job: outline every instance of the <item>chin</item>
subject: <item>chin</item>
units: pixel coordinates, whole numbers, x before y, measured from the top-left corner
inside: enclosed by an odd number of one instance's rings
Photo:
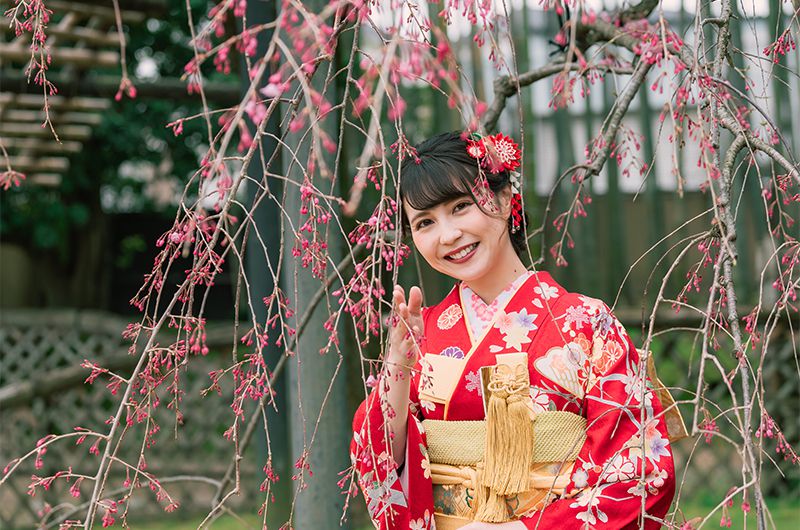
[[[459,281],[469,282],[481,278],[487,274],[487,271],[484,271],[483,268],[478,269],[470,268],[470,270],[461,270],[439,271]]]

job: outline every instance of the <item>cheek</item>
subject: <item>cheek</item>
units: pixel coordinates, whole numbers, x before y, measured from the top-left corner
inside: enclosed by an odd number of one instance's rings
[[[495,232],[502,231],[503,227],[502,221],[491,217],[483,213],[478,210],[474,215],[470,216],[469,223],[470,230],[477,233],[488,234],[494,234]]]
[[[430,244],[430,238],[424,234],[416,233],[412,236],[412,240],[418,252],[427,260],[429,260],[429,255],[431,251]]]
[[[414,245],[425,260],[430,263],[431,260],[436,257],[436,245],[433,236],[427,233],[423,234],[417,233],[411,238],[414,243]]]
[[[501,241],[504,235],[506,228],[505,224],[502,220],[496,219],[486,219],[483,225],[483,233],[489,238],[497,242]]]

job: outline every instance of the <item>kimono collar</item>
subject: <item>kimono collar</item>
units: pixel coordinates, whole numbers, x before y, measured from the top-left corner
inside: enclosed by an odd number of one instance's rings
[[[499,294],[492,302],[488,304],[462,281],[459,285],[460,293],[463,304],[467,324],[470,328],[472,335],[476,337],[481,335],[486,328],[492,321],[498,309],[504,307],[506,303],[523,283],[535,273],[531,271],[524,271]]]

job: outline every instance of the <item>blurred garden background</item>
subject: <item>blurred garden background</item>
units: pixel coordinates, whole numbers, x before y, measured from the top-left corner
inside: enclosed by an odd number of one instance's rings
[[[218,43],[246,27],[267,26],[289,2],[207,2],[203,0],[48,0],[49,79],[58,93],[28,80],[32,37],[5,22],[0,47],[0,140],[4,149],[2,164],[26,176],[0,192],[0,465],[32,452],[0,485],[0,528],[57,527],[66,520],[81,520],[93,493],[90,481],[56,481],[31,493],[31,476],[48,477],[66,469],[93,477],[100,459],[92,438],[77,446],[72,439],[35,451],[46,435],[104,429],[119,407],[128,376],[141,362],[143,344],[131,343],[123,332],[164,306],[196,263],[197,253],[179,243],[160,282],[166,294],[141,310],[130,303],[151,278],[154,262],[183,211],[198,207],[212,217],[222,194],[186,191],[243,102],[256,69],[236,45],[221,56]],[[692,308],[706,303],[713,273],[696,247],[683,252],[684,244],[707,228],[716,199],[699,143],[677,137],[668,119],[674,92],[654,88],[661,76],[654,69],[626,111],[610,159],[577,193],[588,218],[574,214],[576,179],[558,177],[586,159],[594,135],[605,125],[631,72],[585,77],[573,86],[574,104],[553,105],[553,79],[544,78],[509,96],[496,127],[524,145],[524,204],[532,227],[542,226],[531,240],[531,259],[569,288],[607,301],[639,345],[648,338],[661,380],[670,388],[693,435],[674,446],[680,480],[673,522],[714,529],[730,519],[730,528],[756,528],[755,515],[741,507],[755,501],[737,489],[747,483],[732,410],[741,408],[721,372],[735,372],[739,363],[730,334],[699,334],[707,319]],[[248,253],[220,252],[219,269],[201,296],[202,352],[180,367],[180,382],[152,390],[151,422],[134,423],[117,439],[119,461],[135,463],[109,467],[106,498],[119,500],[119,510],[100,504],[98,519],[107,513],[137,529],[193,528],[213,521],[212,528],[280,527],[292,515],[296,528],[370,528],[362,496],[348,497],[350,419],[365,391],[362,358],[378,359],[381,341],[365,342],[357,320],[341,319],[338,346],[322,357],[312,345],[288,362],[274,340],[261,350],[276,396],[258,415],[259,399],[244,400],[244,420],[233,438],[235,380],[209,378],[245,355],[241,340],[251,321],[268,319],[271,311],[246,302],[274,295],[276,278],[291,276],[277,259],[300,262],[279,211],[255,208],[259,180],[279,171],[264,169],[277,140],[267,137],[248,173],[253,179],[235,189],[230,222],[250,221],[262,235]],[[798,202],[770,206],[769,189],[783,172],[770,157],[756,156],[738,165],[730,193],[736,205],[738,315],[781,313],[763,323],[770,350],[751,352],[757,403],[780,427],[783,438],[759,437],[759,479],[774,528],[800,528],[800,471],[781,445],[800,443],[800,369],[797,301],[784,305],[782,292],[771,288],[784,274],[777,260],[799,234],[790,222],[786,246],[776,246],[771,207],[797,222]],[[799,30],[797,2],[732,2],[730,79],[733,93],[752,95],[756,111],[741,114],[741,122],[768,132],[762,110],[780,131],[782,151],[800,153],[800,52],[792,44],[779,62],[751,60],[783,35],[796,41]],[[437,87],[402,79],[378,122],[382,147],[396,144],[401,129],[412,144],[438,132],[466,128],[468,119]],[[345,105],[339,110],[353,125],[329,132],[338,149],[324,197],[342,197],[335,230],[347,235],[368,219],[385,192],[367,185],[354,201],[354,179],[362,173],[365,138],[378,135]],[[517,72],[536,71],[568,48],[558,37],[570,10],[546,9],[536,0],[517,0],[504,4],[510,13],[497,25],[511,37],[499,47],[512,50]],[[417,14],[449,38],[456,81],[479,101],[492,101],[501,76],[487,49],[474,46],[476,28],[458,19],[448,25],[437,16],[444,3],[422,3]],[[665,0],[650,7],[650,23],[663,19],[688,44],[704,32],[712,55],[716,24],[698,25],[697,19],[720,17],[720,2]],[[350,61],[350,48],[378,55],[390,45],[367,26],[341,33],[330,64],[349,73],[332,81],[342,93],[370,68],[364,61]],[[413,256],[397,272],[400,284],[421,283],[429,304],[439,300],[452,286]],[[260,124],[251,121],[237,128],[223,162],[235,175]],[[410,14],[403,2],[376,7],[369,21],[378,27]],[[330,262],[323,280],[329,312],[343,283]],[[196,71],[186,66],[198,61],[196,31],[213,27],[204,63]],[[703,340],[712,342],[718,367],[699,372]],[[587,2],[595,12],[619,13],[641,3]],[[319,400],[298,413],[301,387],[322,387]],[[343,272],[365,251],[354,245],[340,247]],[[271,122],[283,142],[289,118]],[[265,54],[270,39],[258,37],[256,58]],[[377,283],[390,288],[394,272],[383,271]],[[320,334],[324,318],[310,322],[307,334]],[[168,324],[155,339],[169,349]],[[220,6],[242,12],[219,21]],[[254,238],[248,233],[230,239],[235,247]],[[402,96],[405,125],[398,127],[399,92]],[[286,194],[282,204],[297,207],[301,198]],[[687,112],[706,112],[698,101],[688,102]],[[570,226],[566,233],[556,220],[563,211]],[[13,10],[20,0],[4,0],[1,11]],[[203,92],[190,88],[194,77],[202,78]],[[237,494],[219,503],[235,484]],[[310,354],[304,367],[295,359]],[[722,153],[733,140],[723,137]]]

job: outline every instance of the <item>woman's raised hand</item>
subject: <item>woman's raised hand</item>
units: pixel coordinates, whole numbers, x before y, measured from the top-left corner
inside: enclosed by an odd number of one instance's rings
[[[410,288],[407,300],[403,287],[396,285],[393,291],[393,310],[392,327],[390,334],[388,362],[408,368],[412,368],[418,357],[419,353],[418,342],[424,331],[424,325],[421,312],[422,304],[422,292],[416,285]]]
[[[403,465],[406,451],[407,431],[407,419],[410,390],[410,371],[419,356],[419,342],[424,326],[421,313],[422,293],[418,287],[412,287],[409,291],[407,300],[404,290],[401,286],[394,286],[392,301],[393,307],[389,340],[389,350],[385,357],[386,366],[387,384],[378,388],[385,389],[388,406],[396,413],[388,417],[388,423],[391,436],[392,455],[398,468]]]

